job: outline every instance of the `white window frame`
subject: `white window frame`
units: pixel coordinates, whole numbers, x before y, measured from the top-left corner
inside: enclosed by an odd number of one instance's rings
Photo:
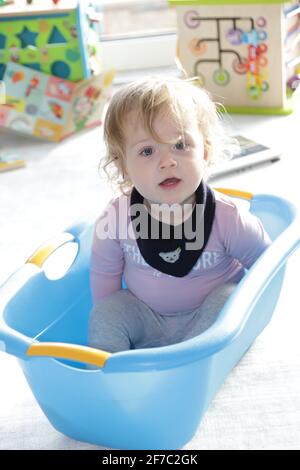
[[[117,71],[127,71],[151,68],[166,67],[174,66],[175,62],[176,46],[176,31],[171,31],[156,34],[143,35],[125,36],[112,38],[104,36],[101,41],[101,53],[103,64],[106,69],[114,68]],[[127,4],[129,5],[133,3],[133,0],[98,0],[102,7],[109,5]],[[89,0],[82,0],[87,2]]]
[[[176,33],[167,33],[154,36],[141,37],[104,40],[101,44],[101,49],[104,67],[107,68],[113,68],[120,71],[173,66],[175,62],[176,46]]]

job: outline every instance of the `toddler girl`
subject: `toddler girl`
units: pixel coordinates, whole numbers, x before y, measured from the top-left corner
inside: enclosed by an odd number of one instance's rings
[[[270,241],[259,220],[248,212],[240,210],[231,199],[211,189],[205,182],[208,168],[227,151],[232,143],[222,130],[215,105],[206,92],[189,81],[173,78],[158,77],[136,81],[120,89],[111,100],[104,123],[104,136],[107,152],[104,168],[112,181],[116,181],[122,193],[111,201],[95,225],[91,259],[91,285],[94,304],[89,325],[89,345],[110,352],[116,352],[131,349],[165,346],[189,339],[206,330],[216,319],[226,300],[238,282],[266,248]],[[122,279],[127,285],[122,289]]]

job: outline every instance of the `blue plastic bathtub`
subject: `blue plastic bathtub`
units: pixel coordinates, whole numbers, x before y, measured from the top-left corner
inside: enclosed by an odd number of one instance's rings
[[[10,277],[0,290],[0,342],[7,352],[18,357],[27,380],[38,403],[54,427],[71,438],[113,448],[126,449],[177,449],[190,440],[197,429],[204,413],[227,375],[271,319],[283,282],[286,261],[300,243],[300,229],[299,216],[294,206],[284,199],[269,195],[257,195],[231,190],[221,190],[250,202],[250,211],[260,218],[274,242],[245,276],[227,302],[216,322],[201,335],[185,342],[167,347],[128,351],[111,355],[86,347],[89,314],[91,307],[91,297],[89,285],[89,261],[93,222],[80,223],[70,228],[66,232],[37,251],[26,264]],[[43,269],[44,260],[61,244],[78,243],[78,253],[71,267],[60,280],[48,280]],[[82,362],[99,364],[99,368],[92,370]]]

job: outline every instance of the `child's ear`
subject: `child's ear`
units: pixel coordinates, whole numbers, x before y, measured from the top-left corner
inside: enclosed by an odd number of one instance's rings
[[[210,141],[207,140],[205,143],[204,148],[204,160],[207,164],[208,163],[210,156],[211,149],[211,145]]]
[[[126,176],[128,176],[127,168],[125,164],[123,164],[122,173],[123,171],[123,177]]]

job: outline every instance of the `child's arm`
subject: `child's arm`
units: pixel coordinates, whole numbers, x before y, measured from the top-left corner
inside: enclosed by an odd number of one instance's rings
[[[122,287],[122,280],[124,265],[124,260],[123,253],[116,235],[117,230],[115,224],[108,224],[109,229],[106,237],[103,229],[101,230],[108,222],[109,212],[107,211],[96,221],[92,245],[92,249],[90,265],[90,279],[93,302],[95,304],[103,298],[121,289]]]
[[[271,241],[262,224],[258,218],[245,210],[239,210],[235,205],[230,207],[230,211],[227,215],[227,222],[225,225],[224,238],[224,242],[227,252],[234,258],[240,261],[243,266],[248,270],[271,243]]]

